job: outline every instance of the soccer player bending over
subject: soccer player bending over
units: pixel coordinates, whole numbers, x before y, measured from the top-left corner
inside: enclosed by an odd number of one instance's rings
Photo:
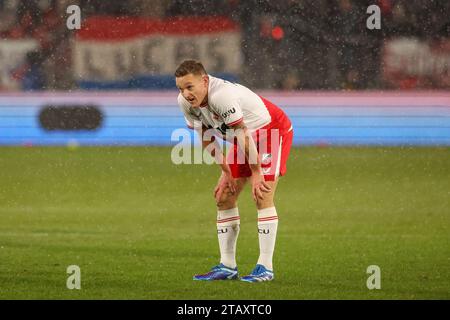
[[[178,103],[184,114],[187,125],[196,130],[201,138],[203,148],[207,148],[221,167],[222,173],[214,192],[217,208],[217,230],[221,257],[220,264],[212,268],[210,272],[193,276],[195,280],[224,280],[239,279],[235,255],[240,222],[237,200],[246,183],[250,181],[253,197],[256,203],[258,218],[258,230],[260,254],[256,266],[250,274],[240,279],[244,281],[251,282],[269,281],[274,279],[272,260],[275,244],[278,222],[278,217],[274,202],[274,196],[279,176],[286,174],[286,165],[292,142],[293,134],[291,121],[280,108],[241,85],[208,75],[201,63],[193,60],[185,60],[175,71],[176,84],[179,89]],[[234,144],[226,158],[220,148],[210,147],[217,143],[212,138],[205,138],[207,130],[214,130],[216,135]]]

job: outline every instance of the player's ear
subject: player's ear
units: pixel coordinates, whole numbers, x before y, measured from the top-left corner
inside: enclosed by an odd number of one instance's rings
[[[203,75],[202,78],[203,82],[206,87],[208,87],[209,83],[209,79],[208,75]]]

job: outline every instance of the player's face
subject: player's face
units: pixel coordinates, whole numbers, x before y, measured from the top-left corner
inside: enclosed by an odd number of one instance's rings
[[[207,75],[200,75],[188,74],[181,77],[176,77],[176,84],[184,98],[190,103],[192,107],[200,107],[204,103],[207,96],[209,79]]]

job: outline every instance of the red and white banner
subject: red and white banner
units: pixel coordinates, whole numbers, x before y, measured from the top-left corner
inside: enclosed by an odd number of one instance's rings
[[[388,40],[385,44],[383,58],[384,65],[383,72],[385,81],[390,85],[396,88],[406,89],[419,88],[427,88],[446,89],[450,88],[450,39],[444,39],[432,41],[424,41],[414,38],[399,38]]]
[[[145,76],[173,76],[176,67],[183,59],[190,58],[201,60],[204,64],[209,73],[222,73],[237,74],[242,66],[241,40],[239,28],[234,22],[226,18],[209,17],[189,18],[180,18],[164,20],[153,20],[142,18],[93,17],[86,20],[81,29],[77,33],[73,49],[74,65],[74,71],[78,81],[122,81],[133,78]]]

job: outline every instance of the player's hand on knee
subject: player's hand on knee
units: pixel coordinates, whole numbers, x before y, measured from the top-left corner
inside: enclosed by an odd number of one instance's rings
[[[265,181],[263,176],[259,173],[253,173],[251,177],[252,191],[252,193],[254,201],[263,200],[264,198],[264,193],[268,193],[271,192],[271,188]]]
[[[233,196],[236,192],[236,187],[237,189],[236,183],[233,178],[231,174],[231,173],[222,172],[222,173],[221,177],[220,177],[217,185],[214,190],[214,196],[217,202],[218,201],[220,200],[224,192],[229,192]]]

